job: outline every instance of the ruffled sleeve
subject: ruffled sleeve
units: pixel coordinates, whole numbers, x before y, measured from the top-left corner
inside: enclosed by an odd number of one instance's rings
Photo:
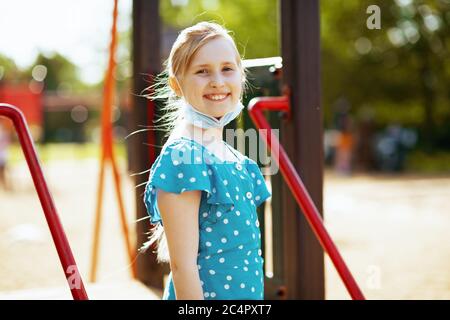
[[[234,204],[226,190],[222,190],[223,184],[218,182],[222,179],[219,175],[216,166],[209,155],[202,152],[200,148],[186,141],[177,141],[166,145],[151,167],[148,180],[145,189],[144,198],[144,202],[152,224],[162,223],[161,217],[157,203],[157,190],[160,189],[169,192],[179,194],[186,191],[197,190],[205,191],[208,204],[222,204],[230,207]]]
[[[247,168],[252,178],[252,182],[254,189],[254,201],[257,208],[272,195],[268,188],[266,184],[265,179],[257,163],[252,160],[251,159]]]

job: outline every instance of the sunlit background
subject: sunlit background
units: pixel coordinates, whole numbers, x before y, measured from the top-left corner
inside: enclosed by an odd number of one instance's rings
[[[324,218],[332,236],[369,299],[450,299],[450,216],[450,48],[450,0],[341,1],[323,0],[321,4],[321,69],[325,167],[324,196]],[[0,102],[14,102],[25,114],[57,206],[76,257],[84,273],[88,271],[98,166],[100,110],[111,29],[113,0],[88,1],[16,0],[0,2]],[[0,180],[0,295],[35,288],[64,286],[65,282],[20,147],[9,123],[0,118],[0,147],[6,160],[5,179]],[[200,20],[215,20],[232,30],[241,54],[247,59],[277,57],[281,54],[278,0],[162,0],[160,7],[162,23],[162,58],[166,59],[171,46],[179,30]],[[130,221],[134,219],[134,187],[129,168],[126,135],[139,128],[130,127],[129,118],[132,70],[131,52],[132,0],[119,0],[119,40],[115,77],[118,89],[113,115],[116,148],[123,171],[125,201]],[[109,183],[105,223],[102,241],[102,280],[125,281],[129,280],[129,271],[121,241],[112,187]],[[327,257],[326,264],[326,291],[328,299],[347,299],[348,296]],[[367,6],[377,4],[381,11],[381,30],[367,29]],[[259,83],[273,83],[273,68],[260,72]],[[262,87],[252,93],[263,95],[274,88]]]

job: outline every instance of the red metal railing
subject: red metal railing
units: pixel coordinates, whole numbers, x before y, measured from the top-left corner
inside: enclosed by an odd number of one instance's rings
[[[255,98],[250,101],[248,108],[250,116],[258,129],[267,129],[265,130],[258,130],[267,146],[271,151],[271,159],[277,163],[287,184],[310,225],[323,248],[328,254],[352,298],[358,300],[365,300],[364,296],[346,265],[339,252],[323,224],[323,220],[297,172],[277,138],[273,133],[269,124],[266,120],[263,114],[262,110],[279,111],[283,111],[290,114],[290,102],[287,96],[281,97],[265,97]]]
[[[62,267],[70,288],[72,295],[75,300],[86,300],[88,299],[81,276],[79,272],[69,244],[52,199],[40,166],[36,151],[23,114],[17,107],[7,104],[0,103],[0,116],[4,116],[10,119],[13,123],[17,133],[27,162],[48,224]]]

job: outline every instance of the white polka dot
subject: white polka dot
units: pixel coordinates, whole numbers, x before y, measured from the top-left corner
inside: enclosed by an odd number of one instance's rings
[[[224,258],[220,258],[219,261],[220,263],[224,263],[225,259]]]
[[[234,235],[236,236],[240,235],[239,234],[238,230],[234,230]]]
[[[254,205],[254,201],[252,200],[251,199],[251,204]]]
[[[224,250],[220,249],[216,252],[218,253],[222,253],[223,251]]]
[[[248,220],[246,220],[246,224],[249,225],[250,225],[250,221]]]
[[[222,238],[221,241],[222,243],[226,243],[227,241],[227,239],[226,238]]]
[[[228,290],[230,287],[228,284],[225,284],[224,287],[224,289]]]
[[[240,216],[240,211],[237,211],[235,212],[237,216]]]
[[[243,245],[241,245],[237,248],[242,249],[243,249]]]
[[[213,298],[216,297],[216,293],[215,292],[211,292],[210,296]]]
[[[243,269],[244,271],[248,271],[248,267],[244,266]]]
[[[223,182],[225,186],[229,183],[227,182],[229,181],[225,180]]]
[[[176,166],[180,163],[179,162],[178,160],[174,160],[173,163],[174,166]]]
[[[247,256],[250,256],[251,255],[251,251],[250,249],[247,253]]]
[[[206,261],[207,260],[210,259],[211,256],[207,255],[209,256],[205,256]]]
[[[255,173],[252,172],[251,175],[254,179],[255,177]]]
[[[232,276],[228,275],[227,275],[226,279],[229,281],[233,280],[232,279]]]
[[[211,242],[207,242],[204,244],[208,247],[211,247],[212,243],[211,245]]]
[[[213,275],[216,273],[214,270],[210,269],[209,272],[212,276]]]
[[[186,189],[187,188],[182,188],[181,191],[182,194]]]
[[[262,252],[260,248],[258,251],[258,255],[261,256]]]
[[[246,195],[246,196],[249,200],[250,198],[251,200],[252,194],[251,192],[247,192]]]
[[[228,219],[224,219],[223,222],[224,224],[228,224],[229,220],[228,222]]]
[[[235,175],[237,173],[233,170],[232,169],[232,174]]]
[[[221,217],[222,213],[219,211],[217,211],[216,215],[218,216],[216,217]]]
[[[202,171],[203,176],[206,176],[207,174],[207,172],[206,171]]]
[[[245,284],[243,283],[241,283],[240,286],[241,288],[245,288]]]
[[[161,179],[165,179],[166,178],[165,174],[161,174],[160,177]]]
[[[202,281],[200,281],[202,287],[204,284],[204,282]]]
[[[202,215],[204,216],[202,217],[207,217],[208,215],[207,211],[206,213],[205,211]]]
[[[258,277],[259,273],[256,269],[255,273]]]
[[[236,186],[236,191],[239,191],[239,187]]]
[[[201,265],[197,265],[198,269],[200,270],[201,269]]]
[[[196,157],[196,161],[201,162],[201,158],[200,157]]]
[[[208,227],[205,229],[207,232],[212,232],[212,228]]]
[[[188,180],[192,183],[196,181],[196,178],[194,177],[192,177]]]
[[[259,227],[260,225],[259,221],[257,220],[255,223],[256,227]]]
[[[184,174],[183,176],[183,173],[180,173],[178,174],[178,178],[181,178],[179,179],[183,178]]]
[[[165,155],[169,154],[169,152],[167,151],[165,151],[164,154]]]
[[[227,191],[226,196],[229,197],[230,197],[230,195]]]
[[[245,259],[244,262],[247,266],[249,263],[249,261]]]
[[[210,169],[208,169],[208,174],[211,175],[212,175],[212,170]]]
[[[254,233],[252,235],[253,240],[254,238],[255,240],[255,236],[256,237]]]
[[[255,196],[255,200],[257,201],[260,200],[260,196]]]
[[[205,298],[209,297],[209,293],[208,292],[204,292],[204,296]]]
[[[214,188],[212,189],[213,193],[216,193],[216,188]]]
[[[237,194],[236,196],[236,200],[239,200],[239,196]]]
[[[261,180],[258,179],[257,182],[258,186],[259,185],[261,184]]]
[[[255,288],[253,286],[251,289],[252,292],[255,292]]]
[[[240,164],[236,164],[236,168],[239,170],[242,170],[242,166]]]

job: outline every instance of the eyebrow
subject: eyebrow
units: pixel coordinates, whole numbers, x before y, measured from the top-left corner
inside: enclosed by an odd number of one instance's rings
[[[211,65],[207,64],[200,64],[202,65],[197,65],[192,68],[207,67]],[[225,65],[229,64],[233,65],[236,65],[236,63],[228,61],[224,61],[226,62],[223,62],[220,64]]]

